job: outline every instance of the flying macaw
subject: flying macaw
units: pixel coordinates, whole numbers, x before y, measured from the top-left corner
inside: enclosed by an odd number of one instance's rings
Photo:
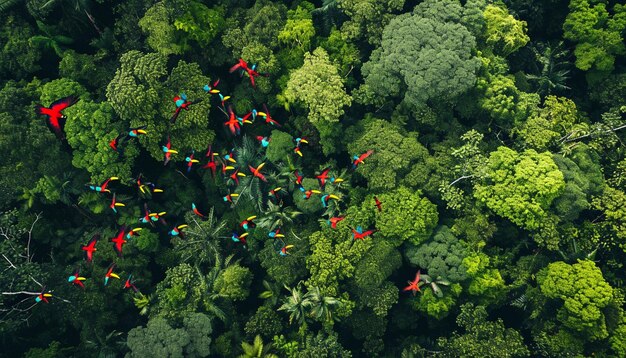
[[[159,193],[164,191],[161,189],[156,188],[154,184],[150,182],[144,183],[142,180],[142,175],[141,172],[136,180],[136,183],[141,193],[145,195],[146,191],[150,191],[152,193]]]
[[[242,76],[245,71],[247,73],[250,79],[252,87],[255,87],[255,82],[254,78],[259,76],[261,75],[266,76],[266,77],[270,75],[266,73],[260,73],[256,71],[256,65],[251,65],[253,66],[249,67],[247,62],[240,58],[238,61],[238,63],[231,67],[229,71],[231,73],[237,70],[241,70],[241,74]]]
[[[211,94],[216,94],[220,92],[216,87],[217,87],[220,81],[219,77],[213,84],[209,85],[210,84],[206,84],[203,86],[203,90],[208,93]]]
[[[126,226],[122,226],[119,230],[115,237],[112,238],[111,241],[114,245],[114,249],[119,257],[122,257],[123,253],[123,246],[127,241],[125,240],[125,236]]]
[[[252,221],[257,218],[255,217],[257,216],[250,216],[241,222],[240,225],[244,230],[248,231],[248,229],[251,229],[256,227],[256,224]]]
[[[157,221],[164,225],[167,225],[167,222],[164,220],[162,216],[166,215],[166,212],[159,212],[157,213],[150,213],[149,216],[151,221],[151,225],[153,222],[157,222]]]
[[[268,232],[268,236],[271,238],[275,239],[279,238],[283,238],[284,236],[284,235],[280,233],[281,228],[277,228],[276,230]]]
[[[328,207],[328,203],[330,199],[340,200],[338,199],[340,198],[335,195],[331,194],[324,194],[321,198],[322,204],[324,208]]]
[[[237,185],[239,185],[239,177],[244,177],[247,175],[238,171],[240,170],[238,169],[237,169],[231,174],[230,174],[229,178],[233,180],[236,184]]]
[[[303,155],[300,149],[302,143],[308,144],[308,141],[304,138],[299,137],[295,139],[296,145],[295,149],[294,147],[294,152],[298,154],[301,158]]]
[[[265,182],[267,182],[267,180],[264,175],[260,172],[264,166],[265,164],[266,163],[262,163],[256,168],[255,168],[250,165],[249,164],[249,169],[254,176],[254,177],[258,177],[260,179]]]
[[[294,247],[294,245],[285,245],[281,247],[281,248],[278,252],[280,256],[287,256],[288,254],[287,250],[288,250]]]
[[[113,210],[113,212],[117,214],[117,207],[123,207],[126,205],[124,204],[116,201],[116,195],[114,192],[111,203],[109,207]]]
[[[341,221],[345,219],[345,217],[332,217],[327,220],[327,221],[329,225],[330,225],[332,229],[336,229],[337,228],[337,224]]]
[[[134,284],[132,280],[132,275],[129,275],[127,279],[124,284],[124,289],[128,289],[132,288],[134,292],[138,292],[139,291],[135,285]]]
[[[230,170],[235,170],[235,167],[233,166],[227,165],[225,161],[221,161],[221,172],[223,176],[225,176],[227,171]]]
[[[252,124],[255,121],[257,116],[259,112],[255,109],[253,109],[243,117],[242,120],[246,123]],[[249,121],[249,118],[252,117],[252,121]]]
[[[374,198],[375,202],[375,205],[380,213],[382,210],[381,201],[375,196]]]
[[[193,164],[200,162],[194,158],[195,151],[194,153],[193,149],[191,155],[187,156],[185,159],[185,160],[187,163],[187,172],[189,173],[191,169]]]
[[[417,291],[421,292],[419,285],[420,279],[420,269],[416,274],[415,279],[412,281],[406,281],[409,285],[404,288],[403,291],[404,292],[408,291],[412,291],[413,295],[415,295]]]
[[[356,155],[354,156],[353,157],[352,169],[355,169],[359,164],[364,163],[364,160],[372,154],[374,153],[374,150],[368,150],[368,151],[364,153],[359,156]]]
[[[84,281],[87,279],[84,277],[80,276],[80,270],[78,267],[74,272],[73,274],[68,277],[68,282],[79,286],[82,288],[86,288],[85,287],[82,281]]]
[[[118,145],[121,145],[125,141],[127,141],[133,138],[137,138],[141,135],[148,134],[145,130],[147,127],[147,125],[143,125],[138,127],[128,129],[127,132],[122,132],[115,138],[109,142],[109,145],[114,151],[118,151]],[[120,147],[120,154],[122,154]]]
[[[316,177],[318,180],[321,189],[324,190],[326,183],[327,180],[331,182],[332,183],[338,183],[343,182],[343,179],[339,178],[331,177],[327,176],[330,170],[331,169],[327,168],[323,170],[321,174],[317,175]]]
[[[169,235],[173,237],[181,235],[179,236],[183,237],[184,236],[182,230],[189,226],[186,224],[182,224],[177,226],[176,226],[171,230],[169,231]]]
[[[171,158],[171,154],[175,154],[179,153],[175,150],[173,149],[171,149],[171,142],[169,137],[168,136],[167,143],[161,147],[163,152],[164,152],[164,166],[167,165]]]
[[[148,132],[144,130],[147,128],[147,125],[143,125],[138,127],[133,128],[129,128],[127,133],[126,135],[126,139],[128,140],[132,138],[138,138],[140,134],[141,135],[146,135],[147,133]]]
[[[102,184],[98,185],[94,184],[86,184],[85,186],[92,190],[96,191],[97,192],[109,192],[110,194],[110,190],[108,189],[107,188],[110,182],[111,181],[115,180],[119,180],[119,178],[117,177],[110,177],[109,179],[105,180]]]
[[[43,292],[45,291],[45,287],[40,294],[35,297],[36,304],[43,301],[45,303],[49,303],[48,298],[54,297],[53,296],[52,294],[48,292]]]
[[[138,236],[141,234],[137,233],[143,229],[141,228],[134,228],[127,232],[125,236],[127,240],[129,240],[133,238],[134,236]]]
[[[265,104],[263,105],[265,112],[258,112],[258,115],[264,117],[266,125],[267,124],[269,124],[273,126],[275,125],[276,126],[281,127],[281,126],[277,121],[272,118],[266,105]]]
[[[232,198],[234,197],[238,197],[240,195],[236,193],[231,193],[233,194],[228,194],[222,198],[226,202],[231,202],[229,203],[233,204],[233,202]]]
[[[204,214],[200,213],[200,212],[195,204],[196,203],[192,203],[192,209],[193,213],[203,219],[207,218],[206,217]]]
[[[353,240],[364,240],[364,238],[365,238],[378,231],[379,230],[373,229],[368,230],[364,232],[363,231],[361,227],[362,226],[357,226],[356,230],[353,228],[351,228],[353,235]]]
[[[222,110],[225,110],[225,102],[231,98],[231,96],[225,96],[220,93],[217,95],[219,95],[222,108]]]
[[[61,111],[75,104],[80,99],[75,96],[68,96],[55,101],[48,107],[44,107],[39,104],[35,106],[36,115],[37,114],[46,116],[46,124],[55,135],[61,140],[65,139],[65,135],[63,131],[65,123],[67,118]]]
[[[320,194],[322,193],[318,190],[314,190],[308,189],[310,190],[306,190],[301,186],[298,188],[304,193],[303,198],[306,200],[310,199],[310,198],[312,194]]]
[[[267,137],[260,136],[256,136],[256,138],[261,144],[263,148],[267,148],[271,140],[271,138]]]
[[[237,117],[233,111],[231,106],[229,106],[228,111],[227,118],[228,116],[228,121],[224,122],[224,125],[228,127],[231,133],[235,136],[240,134],[240,123]]]
[[[109,146],[115,151],[117,152],[118,150],[118,145],[122,143],[121,142],[125,136],[122,132],[121,134],[120,134],[109,142]],[[120,155],[122,154],[121,147],[120,149]]]
[[[85,251],[84,254],[85,258],[88,263],[92,262],[94,252],[97,251],[96,246],[97,243],[100,238],[100,234],[94,234],[90,240],[87,245],[83,245],[81,246],[81,250]]]
[[[176,106],[176,109],[173,115],[170,120],[170,123],[173,124],[175,123],[177,118],[179,115],[181,110],[189,110],[189,106],[193,105],[192,104],[198,103],[202,100],[190,101],[188,100],[186,95],[185,93],[181,93],[180,95],[174,97],[173,100]]]
[[[231,151],[225,155],[223,157],[224,160],[233,163],[237,163],[237,162],[235,158],[235,154],[234,149],[231,149]]]
[[[213,157],[218,156],[218,154],[213,152],[212,150],[212,146],[210,144],[205,155],[208,159],[208,163],[201,168],[206,169],[210,169],[213,177],[215,177],[216,171],[217,166],[216,165],[215,158]]]
[[[268,196],[269,199],[273,202],[278,202],[280,199],[279,195],[282,190],[282,187],[277,187],[269,191]]]
[[[248,233],[244,233],[240,235],[235,232],[233,232],[231,237],[232,241],[237,242],[241,242],[244,246],[245,248],[246,242],[247,244],[246,238],[248,235]]]
[[[302,184],[303,176],[300,175],[298,170],[295,170],[294,173],[295,178],[296,178],[295,182],[296,184],[301,186]]]
[[[104,282],[104,286],[107,286],[110,278],[113,278],[120,279],[119,275],[118,275],[112,271],[115,269],[116,265],[117,264],[113,263],[108,267],[107,273],[105,275]]]

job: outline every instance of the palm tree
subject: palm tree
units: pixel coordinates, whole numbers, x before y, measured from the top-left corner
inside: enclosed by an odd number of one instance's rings
[[[219,239],[224,234],[226,226],[226,222],[217,220],[213,206],[206,215],[205,220],[198,220],[196,215],[192,213],[186,214],[185,218],[189,226],[185,231],[186,239],[175,242],[175,249],[181,256],[183,262],[191,262],[201,266],[213,263],[215,259],[220,252]]]
[[[525,76],[529,81],[537,83],[537,93],[544,97],[554,92],[564,91],[571,88],[565,84],[569,78],[569,62],[566,57],[569,57],[569,51],[563,49],[563,42],[559,42],[556,46],[548,44],[540,43],[535,44],[532,48],[538,63],[537,70],[538,74],[529,74]]]
[[[311,302],[305,296],[301,291],[300,282],[297,286],[291,289],[286,286],[284,287],[291,292],[290,296],[286,298],[282,306],[277,310],[282,311],[286,311],[289,315],[289,321],[291,325],[295,321],[302,325],[306,323],[306,312],[311,305]]]
[[[438,277],[434,280],[428,275],[421,275],[420,277],[420,281],[424,282],[425,284],[429,284],[433,292],[436,296],[440,298],[443,297],[443,293],[440,287],[438,286],[449,286],[450,282],[440,277]]]
[[[72,44],[75,41],[71,38],[66,36],[54,34],[52,28],[46,25],[37,19],[36,24],[40,31],[44,33],[44,35],[35,35],[29,39],[29,43],[34,46],[41,48],[48,48],[53,50],[59,57],[63,57],[64,49],[61,47]]]
[[[323,322],[333,322],[334,318],[332,314],[332,310],[337,307],[342,303],[339,300],[333,297],[323,295],[318,287],[313,287],[305,294],[304,298],[310,302],[310,316],[314,317],[317,321],[318,320],[322,319]]]
[[[257,220],[257,226],[263,228],[270,230],[274,230],[275,228],[283,226],[287,224],[292,224],[295,218],[302,214],[302,213],[289,206],[285,207],[268,201],[268,209],[263,212],[263,216]]]
[[[243,341],[241,345],[244,353],[238,357],[242,358],[278,358],[277,355],[269,352],[272,347],[271,343],[269,344],[264,344],[260,335],[256,335],[252,345]]]
[[[278,302],[278,301],[280,294],[280,286],[274,283],[271,283],[263,279],[262,283],[266,290],[261,293],[258,297],[264,299],[269,300],[270,306],[275,306]]]

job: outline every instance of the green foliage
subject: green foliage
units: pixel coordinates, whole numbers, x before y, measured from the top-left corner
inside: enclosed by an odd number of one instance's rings
[[[287,19],[285,26],[278,34],[278,40],[282,43],[290,47],[299,49],[302,51],[306,51],[310,50],[312,40],[315,35],[315,30],[313,23],[311,11],[300,4],[295,10],[288,10]]]
[[[605,339],[608,335],[603,309],[610,303],[613,296],[613,289],[604,279],[600,270],[593,261],[586,260],[571,265],[560,261],[549,264],[547,268],[542,270],[537,280],[542,293],[548,298],[562,300],[563,304],[557,312],[557,317],[565,326],[574,331],[583,333],[591,340]]]
[[[358,287],[364,290],[370,290],[380,286],[392,273],[400,267],[402,263],[402,259],[400,254],[394,246],[387,242],[379,242],[357,263],[355,270],[354,281]]]
[[[383,1],[369,0],[338,0],[338,6],[344,14],[346,14],[350,19],[342,24],[341,31],[347,39],[354,40],[364,40],[373,45],[379,45],[383,33],[383,29],[394,17],[393,12],[397,12],[403,8],[405,0],[387,0]]]
[[[248,321],[245,326],[245,331],[248,336],[260,335],[264,338],[269,338],[280,333],[282,331],[283,327],[282,321],[279,315],[272,308],[265,306],[260,306],[256,312]]]
[[[266,155],[267,159],[273,163],[277,163],[282,162],[288,160],[288,156],[292,153],[295,146],[294,138],[289,134],[285,132],[278,130],[272,130],[270,138],[272,139],[268,146],[266,151]]]
[[[252,281],[252,273],[248,268],[237,265],[232,265],[223,270],[217,278],[214,289],[220,296],[235,300],[243,300],[247,298],[249,294],[249,287]]]
[[[242,342],[241,346],[244,352],[239,358],[253,358],[257,357],[262,358],[278,358],[277,354],[269,353],[272,348],[272,344],[264,344],[262,340],[261,336],[257,335],[254,340],[252,345],[246,342]]]
[[[41,51],[33,44],[29,40],[34,34],[33,29],[24,21],[20,18],[9,16],[3,21],[3,25],[0,29],[0,57],[0,75],[3,79],[8,78],[22,79],[35,72],[40,68],[38,62],[42,56]],[[0,13],[1,11],[4,3],[0,1]]]
[[[432,233],[438,222],[438,215],[436,206],[426,198],[422,197],[420,191],[413,191],[405,187],[400,187],[395,190],[379,195],[378,197],[385,207],[381,212],[376,214],[375,225],[379,232],[384,238],[395,246],[399,246],[403,241],[408,240],[414,245],[418,245],[426,240]],[[373,200],[365,200],[364,208],[372,207]]]
[[[414,307],[419,311],[424,313],[428,316],[440,320],[448,316],[450,312],[456,305],[458,298],[463,290],[460,284],[452,284],[440,298],[435,294],[431,287],[427,286],[424,286],[421,293],[414,302]]]
[[[520,91],[516,86],[512,76],[507,76],[499,74],[494,76],[489,76],[486,78],[479,78],[477,82],[477,88],[484,92],[479,101],[480,107],[488,113],[494,120],[500,124],[507,124],[520,123],[530,115],[539,103],[539,95]]]
[[[356,172],[362,174],[368,181],[368,188],[375,190],[389,190],[397,187],[403,178],[407,176],[413,166],[427,158],[429,152],[417,140],[415,135],[405,133],[397,126],[383,120],[367,118],[347,131],[350,140],[347,147],[350,154],[359,156],[369,150],[374,150],[373,154],[357,167]],[[408,182],[405,185],[416,186],[422,183]]]
[[[188,9],[181,17],[176,19],[173,24],[176,29],[184,32],[187,36],[182,36],[181,47],[186,50],[192,47],[188,40],[192,38],[201,48],[207,48],[213,40],[225,27],[224,12],[223,8],[210,9],[202,3],[193,1],[188,4]]]
[[[603,212],[606,217],[605,221],[601,225],[610,229],[617,239],[617,243],[610,239],[610,243],[617,244],[622,250],[626,251],[626,194],[621,190],[606,186],[601,196],[594,198],[592,204],[594,208]]]
[[[394,17],[384,30],[381,47],[373,51],[369,61],[363,65],[362,70],[365,80],[366,91],[371,93],[371,102],[378,101],[374,98],[400,97],[410,107],[422,107],[428,100],[451,101],[472,87],[476,81],[475,73],[480,65],[480,61],[471,53],[475,46],[475,39],[463,25],[447,19],[439,19],[427,12],[423,13],[416,10],[414,15],[405,14]],[[429,0],[425,4],[434,2]]]
[[[343,81],[339,74],[336,66],[331,63],[327,52],[322,48],[317,48],[313,52],[304,54],[304,64],[298,69],[291,72],[288,83],[283,95],[287,108],[297,102],[302,105],[308,110],[308,119],[320,132],[321,141],[325,155],[335,151],[334,144],[337,138],[337,123],[344,112],[343,107],[351,105],[352,99],[345,91]]]
[[[563,25],[563,37],[577,43],[574,53],[576,57],[576,67],[584,71],[593,68],[602,71],[611,71],[614,67],[616,55],[622,55],[626,53],[623,36],[623,29],[626,25],[626,6],[622,4],[615,4],[611,14],[607,8],[607,4],[603,2],[583,0],[571,0],[569,6],[570,11]]]
[[[484,13],[485,23],[486,23],[485,42],[492,47],[495,53],[505,57],[523,47],[530,39],[526,33],[526,21],[517,20],[511,15],[505,7],[490,4],[486,6]]]
[[[474,197],[480,201],[497,214],[510,220],[514,223],[523,228],[531,229],[538,228],[540,220],[548,215],[547,211],[552,201],[560,195],[565,186],[563,175],[559,170],[548,152],[538,153],[531,149],[520,153],[505,147],[500,147],[490,154],[489,160],[486,170],[486,177],[474,186]]]
[[[522,336],[515,330],[511,328],[505,328],[502,320],[492,321],[487,321],[487,312],[483,306],[479,306],[475,307],[471,304],[465,304],[461,306],[461,311],[457,319],[457,324],[465,329],[467,333],[461,334],[455,332],[449,339],[440,339],[438,342],[442,349],[443,356],[448,357],[524,357],[530,356],[530,352],[524,344]]]
[[[172,54],[182,54],[184,50],[183,46],[178,43],[176,28],[173,23],[175,15],[173,8],[164,1],[156,3],[146,11],[145,15],[139,20],[139,25],[144,33],[148,33],[147,41],[148,45],[155,51],[166,56]]]
[[[447,226],[442,226],[435,231],[432,241],[418,246],[411,245],[406,248],[405,254],[409,261],[414,265],[427,270],[430,277],[440,277],[455,282],[459,282],[464,281],[467,277],[466,269],[463,263],[463,259],[469,255],[469,248],[466,243],[457,239]]]

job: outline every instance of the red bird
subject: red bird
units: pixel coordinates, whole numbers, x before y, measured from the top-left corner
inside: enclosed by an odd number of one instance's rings
[[[233,135],[237,135],[240,134],[240,130],[241,130],[240,126],[239,121],[233,111],[231,106],[229,106],[228,111],[228,121],[224,122],[224,125],[228,127]]]
[[[166,144],[161,146],[162,150],[164,153],[164,166],[167,165],[171,158],[171,154],[178,154],[177,150],[171,149],[171,141],[169,136],[166,143]]]
[[[266,74],[262,74],[256,71],[255,69],[256,65],[249,67],[247,62],[240,58],[238,61],[238,63],[231,67],[229,71],[231,73],[237,70],[241,70],[243,75],[243,71],[245,71],[248,75],[250,79],[252,86],[255,87],[255,82],[254,78],[259,76],[261,75],[266,76],[266,77],[270,75]]]
[[[111,203],[109,207],[117,214],[117,207],[123,207],[126,205],[124,204],[116,201],[116,195],[114,192]]]
[[[134,284],[132,280],[132,275],[129,275],[127,280],[126,280],[124,285],[124,289],[127,289],[132,288],[134,292],[138,292],[139,291],[135,285]]]
[[[93,252],[97,250],[95,246],[96,246],[97,242],[100,238],[100,234],[95,234],[88,243],[87,245],[82,245],[81,248],[84,252],[85,258],[87,262],[92,262],[93,256]]]
[[[420,270],[417,271],[414,281],[406,281],[410,284],[404,288],[403,291],[404,292],[408,291],[412,291],[413,295],[415,295],[415,293],[419,291],[421,292],[419,285],[420,277]]]
[[[195,204],[196,203],[192,203],[192,209],[193,213],[203,219],[207,218],[206,217],[204,214],[200,213],[200,212]]]
[[[229,177],[237,184],[235,185],[239,185],[239,177],[243,177],[247,176],[243,173],[241,173],[240,174],[239,169],[236,169]]]
[[[189,110],[189,106],[195,103],[197,103],[201,101],[202,100],[190,101],[188,100],[186,95],[185,93],[181,93],[180,95],[174,97],[173,100],[176,106],[176,109],[173,115],[170,120],[170,124],[174,124],[176,120],[179,115],[181,110]]]
[[[80,268],[77,268],[74,272],[73,274],[68,277],[68,282],[79,286],[84,289],[85,287],[82,281],[84,281],[87,279],[84,277],[80,276]]]
[[[320,185],[320,187],[322,190],[324,189],[326,184],[326,180],[328,179],[328,174],[330,170],[331,169],[327,168],[323,170],[322,173],[316,176]]]
[[[359,156],[353,156],[353,161],[352,168],[355,169],[359,164],[364,163],[364,159],[365,159],[375,152],[372,150],[368,150],[366,153],[362,154]]]
[[[110,240],[114,243],[114,249],[117,253],[118,257],[122,257],[122,251],[123,245],[127,242],[125,239],[125,234],[126,226],[122,226],[118,232],[118,234]]]
[[[353,233],[353,240],[364,240],[364,238],[365,238],[378,231],[379,230],[374,229],[368,230],[364,232],[363,233],[361,227],[357,227],[357,229],[351,228],[351,229]]]
[[[260,172],[265,164],[266,163],[262,163],[256,168],[255,168],[249,165],[249,169],[254,176],[259,178],[260,179],[265,182],[267,182],[267,180],[264,175]]]
[[[266,124],[275,125],[279,127],[281,127],[281,126],[276,120],[272,119],[272,118],[266,105],[265,104],[263,105],[265,112],[258,112],[258,115],[263,116],[265,119]]]
[[[331,228],[336,229],[338,223],[346,218],[344,217],[332,217],[328,219],[328,223],[330,224]]]
[[[112,271],[115,269],[116,265],[117,264],[113,263],[108,267],[107,273],[105,275],[105,281],[104,286],[107,286],[110,278],[113,278],[120,279],[119,275],[118,275]]]
[[[218,154],[213,152],[211,147],[213,146],[209,145],[207,152],[204,156],[208,158],[208,163],[201,168],[206,169],[210,169],[213,177],[215,177],[216,171],[216,167],[215,156],[218,156]]]
[[[375,196],[374,198],[375,202],[375,205],[380,213],[382,210],[381,201],[379,201],[379,199]]]
[[[35,108],[36,114],[42,115],[46,115],[46,123],[52,132],[61,140],[65,139],[65,135],[63,131],[65,123],[67,118],[61,111],[75,104],[80,99],[75,96],[68,96],[54,102],[48,107],[44,107],[41,105],[36,105]]]
[[[299,175],[299,171],[295,169],[294,174],[296,178],[296,184],[301,185],[302,185],[303,176]]]

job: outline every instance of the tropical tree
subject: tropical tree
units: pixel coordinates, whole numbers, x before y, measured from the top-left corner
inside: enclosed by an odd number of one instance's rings
[[[264,344],[260,335],[257,335],[254,340],[252,345],[246,342],[242,342],[241,346],[244,352],[243,354],[239,355],[239,358],[278,358],[278,355],[269,352],[272,350],[272,343]]]

